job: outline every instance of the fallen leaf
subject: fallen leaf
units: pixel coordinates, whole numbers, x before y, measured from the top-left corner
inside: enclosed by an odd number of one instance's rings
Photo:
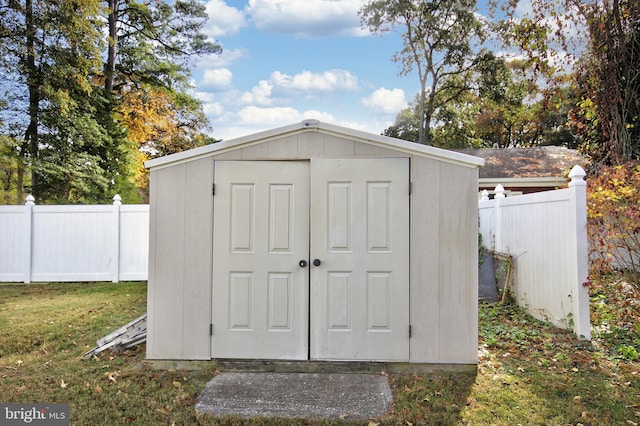
[[[638,423],[636,422],[630,421],[632,420],[627,420],[626,424],[627,423],[630,426],[638,426]]]
[[[173,386],[175,387],[179,387],[183,384],[181,382],[177,381],[173,381]]]
[[[379,426],[379,423],[376,423],[372,421],[369,421],[368,426]]]
[[[104,374],[108,379],[110,381],[114,383],[116,383],[116,379],[119,375],[119,373],[115,372],[108,372]]]
[[[388,376],[388,373],[384,372],[386,371],[381,371],[380,374],[382,376]]]
[[[23,361],[22,360],[18,360],[16,363],[18,366],[19,367],[23,365]]]
[[[60,387],[62,388],[66,388],[68,386],[67,382],[66,384],[62,378],[61,381]]]
[[[164,415],[168,415],[167,416],[170,414],[168,410],[165,408],[159,408],[157,409],[156,410],[156,411]]]
[[[96,385],[95,390],[97,393],[101,394],[103,393],[103,389],[98,385]]]

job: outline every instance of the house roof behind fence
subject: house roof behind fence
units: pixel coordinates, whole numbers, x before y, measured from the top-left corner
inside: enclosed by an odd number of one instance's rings
[[[308,132],[317,132],[403,152],[413,155],[427,157],[471,167],[478,167],[484,165],[484,159],[465,153],[450,151],[380,135],[377,135],[314,120],[304,120],[304,121],[286,126],[200,147],[154,159],[145,162],[146,168],[153,168],[166,166],[226,152],[280,138]]]
[[[555,146],[545,146],[545,147],[493,149],[474,149],[458,150],[456,151],[485,159],[485,164],[479,173],[480,179],[521,178],[533,179],[540,178],[564,178],[575,165],[579,165],[585,169],[589,161],[576,150]]]

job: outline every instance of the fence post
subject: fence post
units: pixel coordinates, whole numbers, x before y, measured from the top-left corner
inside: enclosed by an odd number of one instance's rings
[[[579,338],[590,340],[590,320],[588,287],[585,285],[588,281],[588,246],[587,223],[587,184],[584,178],[587,174],[582,167],[577,165],[572,168],[569,174],[571,180],[568,186],[571,192],[571,206],[575,227],[575,262],[575,285],[576,287],[572,299],[574,306],[573,312],[576,313],[574,320],[574,331]]]
[[[114,261],[114,265],[112,267],[112,282],[115,283],[119,282],[120,253],[120,219],[121,211],[120,207],[122,203],[119,194],[116,194],[113,198],[114,220],[114,230],[115,234],[114,243],[114,253],[113,257]]]
[[[502,221],[502,214],[501,207],[502,201],[505,197],[504,191],[505,193],[504,187],[499,183],[495,188],[494,193],[495,191],[494,201],[495,199],[495,215],[496,219],[495,240],[495,244],[494,251],[501,253],[505,252],[502,246],[502,231],[503,226]]]
[[[26,235],[24,235],[26,245],[24,256],[25,260],[24,281],[27,284],[31,282],[32,262],[32,250],[33,228],[32,221],[33,223],[33,207],[35,204],[35,199],[30,193],[25,200],[25,229]]]

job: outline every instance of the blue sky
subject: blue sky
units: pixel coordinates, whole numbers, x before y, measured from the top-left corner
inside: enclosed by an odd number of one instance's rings
[[[209,19],[204,32],[221,44],[224,50],[221,55],[201,58],[193,71],[195,94],[202,101],[213,128],[211,135],[225,140],[313,118],[339,125],[378,134],[394,122],[396,116],[420,90],[417,75],[399,77],[400,65],[391,61],[394,53],[402,48],[400,36],[395,33],[374,36],[361,29],[358,11],[369,0],[205,0]],[[515,16],[521,17],[532,14],[531,0],[520,0]],[[486,1],[481,0],[478,13],[487,16]],[[515,55],[504,52],[495,52],[511,58]],[[574,27],[572,32],[579,33]]]
[[[208,0],[207,8],[210,18],[204,32],[219,42],[224,50],[222,55],[202,58],[193,70],[196,97],[203,101],[204,110],[212,125],[212,136],[226,140],[310,118],[378,134],[392,123],[396,115],[419,90],[419,83],[416,76],[399,77],[400,65],[391,61],[393,53],[402,48],[399,36],[393,33],[382,36],[373,36],[361,30],[357,12],[365,2],[361,0]]]

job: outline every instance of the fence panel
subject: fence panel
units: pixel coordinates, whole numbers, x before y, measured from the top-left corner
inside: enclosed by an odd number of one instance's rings
[[[513,259],[513,293],[518,304],[527,308],[533,316],[573,330],[580,338],[590,339],[589,303],[588,290],[583,284],[587,281],[588,267],[587,232],[586,227],[586,183],[583,179],[584,172],[580,167],[572,169],[570,188],[504,198],[499,188],[495,189],[497,193],[495,200],[481,200],[479,204],[480,218],[480,230],[484,247],[496,252],[510,255]]]
[[[29,251],[28,242],[28,230],[30,215],[30,206],[2,206],[0,209],[0,282],[19,282],[24,281],[25,273],[28,268]]]
[[[128,281],[147,281],[148,273],[149,223],[149,205],[124,205],[120,207],[120,217],[119,280]]]
[[[148,205],[120,205],[120,196],[115,196],[113,205],[35,206],[32,198],[23,206],[0,206],[0,282],[96,281],[147,280],[149,210]]]

